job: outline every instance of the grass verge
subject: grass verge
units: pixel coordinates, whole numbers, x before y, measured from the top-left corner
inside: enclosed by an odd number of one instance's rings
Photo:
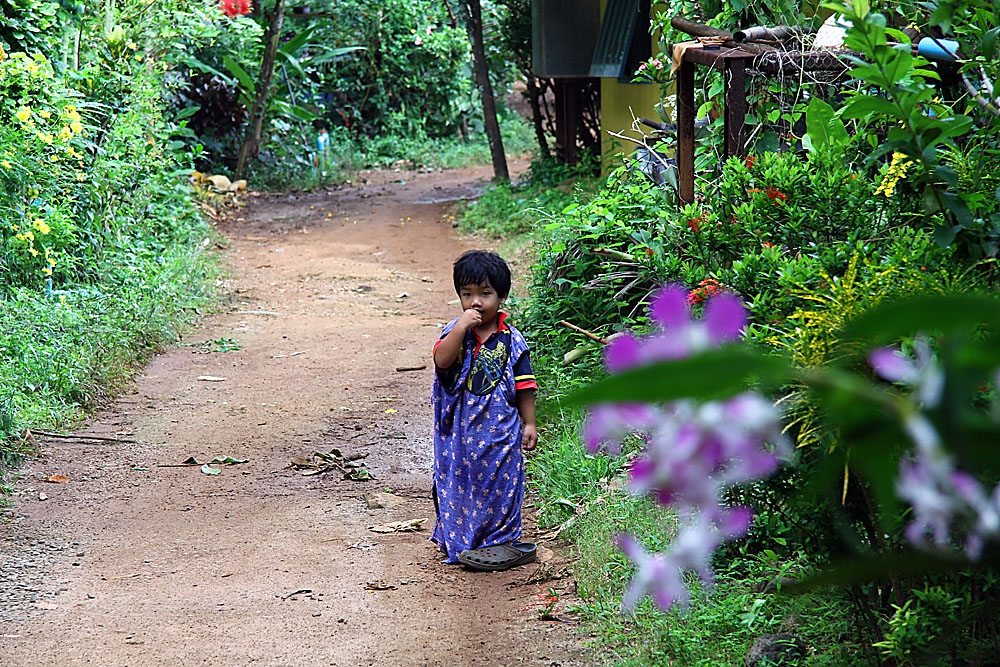
[[[212,301],[212,279],[219,271],[216,263],[196,240],[207,238],[212,230],[203,223],[191,231],[187,240],[162,245],[156,252],[122,252],[110,254],[100,264],[101,279],[86,285],[70,286],[54,291],[25,287],[0,291],[0,475],[10,471],[32,453],[19,435],[26,428],[63,428],[116,393],[132,375],[138,364],[177,336],[179,331],[195,319],[198,309]]]

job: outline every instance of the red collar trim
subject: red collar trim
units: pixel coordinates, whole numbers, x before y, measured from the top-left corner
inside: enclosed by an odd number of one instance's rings
[[[498,312],[498,326],[497,331],[490,335],[491,336],[511,328],[505,323],[508,314],[504,312]],[[484,341],[479,336],[474,329],[470,329],[477,343],[475,354],[477,354],[479,349]]]

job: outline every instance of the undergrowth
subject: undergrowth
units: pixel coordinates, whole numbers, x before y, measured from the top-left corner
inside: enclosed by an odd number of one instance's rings
[[[128,380],[139,362],[159,349],[163,343],[176,339],[179,330],[197,316],[197,309],[206,305],[212,296],[211,279],[218,270],[197,245],[166,245],[162,255],[142,257],[112,257],[100,267],[103,279],[93,284],[47,293],[43,290],[19,287],[0,299],[0,472],[18,465],[29,452],[26,444],[16,436],[26,428],[57,428],[71,423],[112,395]]]
[[[282,191],[292,188],[305,190],[346,181],[358,170],[372,168],[429,169],[455,169],[490,163],[491,157],[488,143],[484,132],[470,132],[468,139],[460,136],[432,137],[418,127],[410,130],[400,130],[360,140],[353,138],[342,128],[334,128],[330,135],[329,147],[317,157],[311,146],[274,146],[262,152],[260,160],[252,164],[248,179],[254,189]],[[503,112],[499,119],[505,152],[509,159],[530,154],[538,148],[529,122],[511,112]]]

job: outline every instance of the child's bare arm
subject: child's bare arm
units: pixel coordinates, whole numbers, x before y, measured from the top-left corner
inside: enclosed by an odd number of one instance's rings
[[[516,401],[518,412],[524,423],[522,438],[522,448],[529,451],[536,447],[538,439],[535,411],[535,389],[523,389],[516,392]]]
[[[436,368],[444,370],[451,368],[457,361],[462,342],[467,331],[471,328],[479,325],[482,321],[482,316],[480,312],[474,309],[469,309],[464,312],[451,330],[441,341],[434,353],[433,357]]]

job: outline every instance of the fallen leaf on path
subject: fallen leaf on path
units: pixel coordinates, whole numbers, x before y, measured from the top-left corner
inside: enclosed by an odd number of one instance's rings
[[[370,581],[365,584],[366,590],[393,590],[397,588],[395,585],[388,584],[387,582],[380,580]]]
[[[54,474],[44,479],[45,482],[54,483],[66,483],[70,480],[66,476],[59,474]]]
[[[379,533],[407,532],[413,532],[421,530],[424,524],[427,520],[425,517],[418,519],[413,519],[405,521],[398,521],[385,524],[380,524],[369,527],[369,530]]]
[[[390,493],[376,492],[365,494],[366,505],[368,509],[377,509],[390,508],[402,505],[406,503],[406,499]]]
[[[198,466],[203,466],[211,464],[239,464],[249,462],[249,459],[238,459],[231,456],[225,456],[219,455],[208,461],[200,461],[192,455],[182,462],[181,465]]]
[[[288,467],[298,469],[303,476],[312,476],[336,470],[343,474],[343,478],[359,481],[374,479],[373,475],[357,460],[367,457],[365,453],[345,455],[337,448],[333,448],[329,453],[316,452],[309,458],[292,456]]]
[[[225,381],[225,377],[211,376],[205,375],[203,376],[198,376],[197,379],[198,381],[209,382],[220,382]]]
[[[238,459],[228,455],[226,456],[217,456],[210,461],[210,463],[221,464],[238,464],[245,463],[249,462],[249,459]]]
[[[312,593],[312,589],[300,589],[281,597],[282,600],[286,600],[296,595]]]
[[[397,412],[397,410],[393,408],[389,408],[384,411],[386,415],[387,414],[393,414]]]
[[[286,354],[273,355],[271,358],[273,359],[286,358],[298,356],[306,353],[306,351],[297,351],[292,353]]]
[[[201,472],[208,475],[217,475],[221,473],[221,469],[216,468],[212,468],[209,464],[205,464],[201,466]]]

